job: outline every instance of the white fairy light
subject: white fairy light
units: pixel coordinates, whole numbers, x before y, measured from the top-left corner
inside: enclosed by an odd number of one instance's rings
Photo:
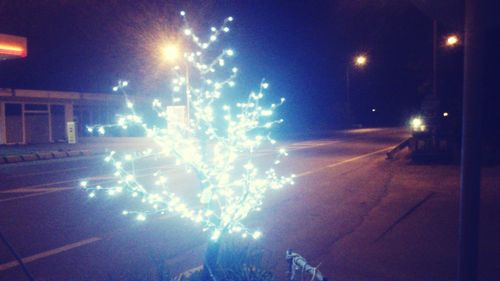
[[[224,93],[236,85],[235,79],[238,73],[238,68],[229,66],[235,53],[233,49],[223,49],[218,56],[208,58],[213,52],[213,43],[230,30],[227,24],[233,21],[233,17],[228,17],[220,28],[212,27],[208,42],[203,42],[189,25],[184,11],[180,11],[185,25],[180,31],[186,40],[190,40],[194,49],[186,52],[182,57],[185,61],[174,67],[175,78],[171,79],[172,87],[172,103],[181,103],[185,101],[184,93],[189,89],[190,116],[188,122],[177,120],[170,120],[170,114],[160,101],[165,97],[153,99],[152,106],[158,116],[170,124],[168,129],[148,125],[135,111],[133,100],[124,95],[129,113],[118,116],[116,124],[89,127],[90,133],[95,127],[102,135],[107,127],[118,127],[124,129],[131,125],[144,129],[145,135],[156,144],[140,153],[127,153],[122,156],[112,151],[103,159],[114,167],[114,182],[109,187],[96,185],[91,187],[87,181],[81,181],[81,187],[88,191],[90,199],[102,191],[111,196],[117,196],[122,193],[128,194],[146,207],[148,211],[123,210],[122,215],[131,215],[141,222],[152,216],[172,213],[201,225],[210,234],[210,238],[216,241],[228,233],[237,233],[243,237],[261,238],[263,232],[250,230],[243,222],[251,212],[260,210],[266,192],[270,189],[280,189],[287,185],[293,184],[293,176],[281,176],[272,168],[265,169],[252,160],[252,155],[264,142],[276,146],[276,141],[266,134],[260,132],[282,122],[282,120],[271,120],[274,110],[285,101],[283,97],[280,103],[269,106],[260,105],[270,84],[263,81],[255,92],[250,93],[247,101],[235,104],[217,105]],[[191,206],[171,191],[168,179],[168,171],[159,170],[153,174],[152,186],[143,186],[142,179],[134,173],[135,160],[158,156],[174,158],[177,166],[186,168],[186,172],[196,174],[200,180],[201,190],[197,195],[200,205]],[[286,149],[279,149],[275,159],[271,164],[278,165],[287,154]],[[185,74],[185,66],[190,67],[190,75],[196,75],[195,83],[188,84]],[[128,81],[120,81],[112,90],[123,92],[128,85]],[[224,130],[220,130],[219,120],[225,120]]]

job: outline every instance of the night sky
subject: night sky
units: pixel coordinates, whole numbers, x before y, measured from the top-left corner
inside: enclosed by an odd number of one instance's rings
[[[129,79],[133,93],[155,95],[168,93],[168,69],[158,62],[158,43],[174,36],[180,23],[179,10],[185,10],[200,36],[212,25],[218,26],[225,16],[234,16],[232,31],[220,42],[221,46],[232,47],[238,52],[234,63],[240,68],[239,88],[244,94],[257,87],[263,77],[271,83],[268,102],[277,101],[282,95],[288,99],[280,113],[286,120],[285,128],[307,132],[322,129],[343,127],[342,108],[346,93],[345,71],[356,54],[363,53],[368,56],[368,63],[362,70],[351,70],[351,95],[356,121],[366,126],[381,125],[401,125],[413,114],[417,114],[424,96],[431,92],[432,62],[432,15],[413,1],[363,0],[311,1],[99,1],[58,0],[48,1],[0,0],[0,32],[28,37],[28,58],[0,62],[0,87],[91,92],[110,92],[118,79]],[[440,73],[439,90],[458,108],[461,94],[463,47],[453,49],[439,48]],[[500,32],[498,26],[487,31],[491,34],[487,43],[488,68],[487,75],[489,97],[497,102],[500,91],[496,81],[500,76],[496,66],[500,60]],[[440,39],[452,32],[463,33],[458,24],[445,20],[440,23]]]

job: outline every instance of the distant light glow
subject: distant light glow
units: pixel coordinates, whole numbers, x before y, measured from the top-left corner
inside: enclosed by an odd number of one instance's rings
[[[362,66],[366,65],[367,61],[367,57],[364,55],[359,55],[355,57],[355,61],[354,61],[356,66]]]
[[[168,45],[162,48],[163,55],[163,58],[168,61],[172,62],[178,59],[179,57],[179,50],[177,46],[173,45]]]
[[[446,39],[446,46],[451,47],[456,46],[459,42],[459,37],[456,35],[449,35]]]
[[[413,131],[420,132],[418,131],[422,132],[426,130],[426,127],[424,121],[421,117],[416,117],[412,119],[410,123]]]

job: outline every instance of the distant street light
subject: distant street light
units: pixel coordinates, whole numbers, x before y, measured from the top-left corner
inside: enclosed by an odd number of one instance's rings
[[[354,62],[356,66],[360,67],[364,66],[367,62],[367,57],[364,55],[359,55],[355,57],[355,62]]]
[[[446,39],[446,46],[449,47],[453,47],[459,44],[459,37],[456,35],[449,35]]]
[[[410,122],[411,127],[414,132],[423,132],[426,130],[426,126],[423,119],[420,117],[414,117]]]
[[[359,54],[361,55],[356,55],[353,60],[353,64],[352,66],[350,62],[346,67],[346,106],[349,126],[353,118],[350,99],[351,99],[350,95],[350,71],[352,67],[353,66],[357,68],[361,68],[365,66],[367,64],[368,60],[367,56],[364,54]]]

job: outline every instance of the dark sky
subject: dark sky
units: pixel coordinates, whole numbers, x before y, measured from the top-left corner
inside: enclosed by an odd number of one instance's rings
[[[0,87],[97,92],[109,92],[118,79],[129,79],[133,91],[143,94],[167,92],[168,70],[157,63],[157,44],[169,34],[174,34],[179,23],[178,11],[185,9],[200,35],[204,33],[206,27],[219,24],[225,16],[234,16],[232,31],[220,44],[232,47],[237,51],[236,64],[241,70],[239,85],[244,93],[258,86],[260,78],[266,78],[271,83],[269,101],[274,101],[285,95],[288,101],[280,111],[291,128],[307,130],[339,127],[342,121],[341,105],[346,95],[345,70],[357,53],[367,53],[370,62],[364,69],[351,71],[351,95],[358,122],[374,125],[401,124],[412,114],[417,112],[423,97],[431,91],[432,41],[432,19],[427,11],[419,10],[412,1],[366,0],[313,1],[200,1],[40,0],[0,0],[0,32],[28,37],[29,53],[26,59],[0,62]],[[461,93],[461,68],[462,46],[452,50],[440,48],[441,88],[452,99],[459,100]],[[440,23],[440,38],[451,32],[463,32],[448,23]],[[493,50],[499,46],[498,40],[492,40],[488,47]],[[497,53],[492,51],[492,59],[500,61]],[[500,33],[497,28],[491,32],[496,38]]]

